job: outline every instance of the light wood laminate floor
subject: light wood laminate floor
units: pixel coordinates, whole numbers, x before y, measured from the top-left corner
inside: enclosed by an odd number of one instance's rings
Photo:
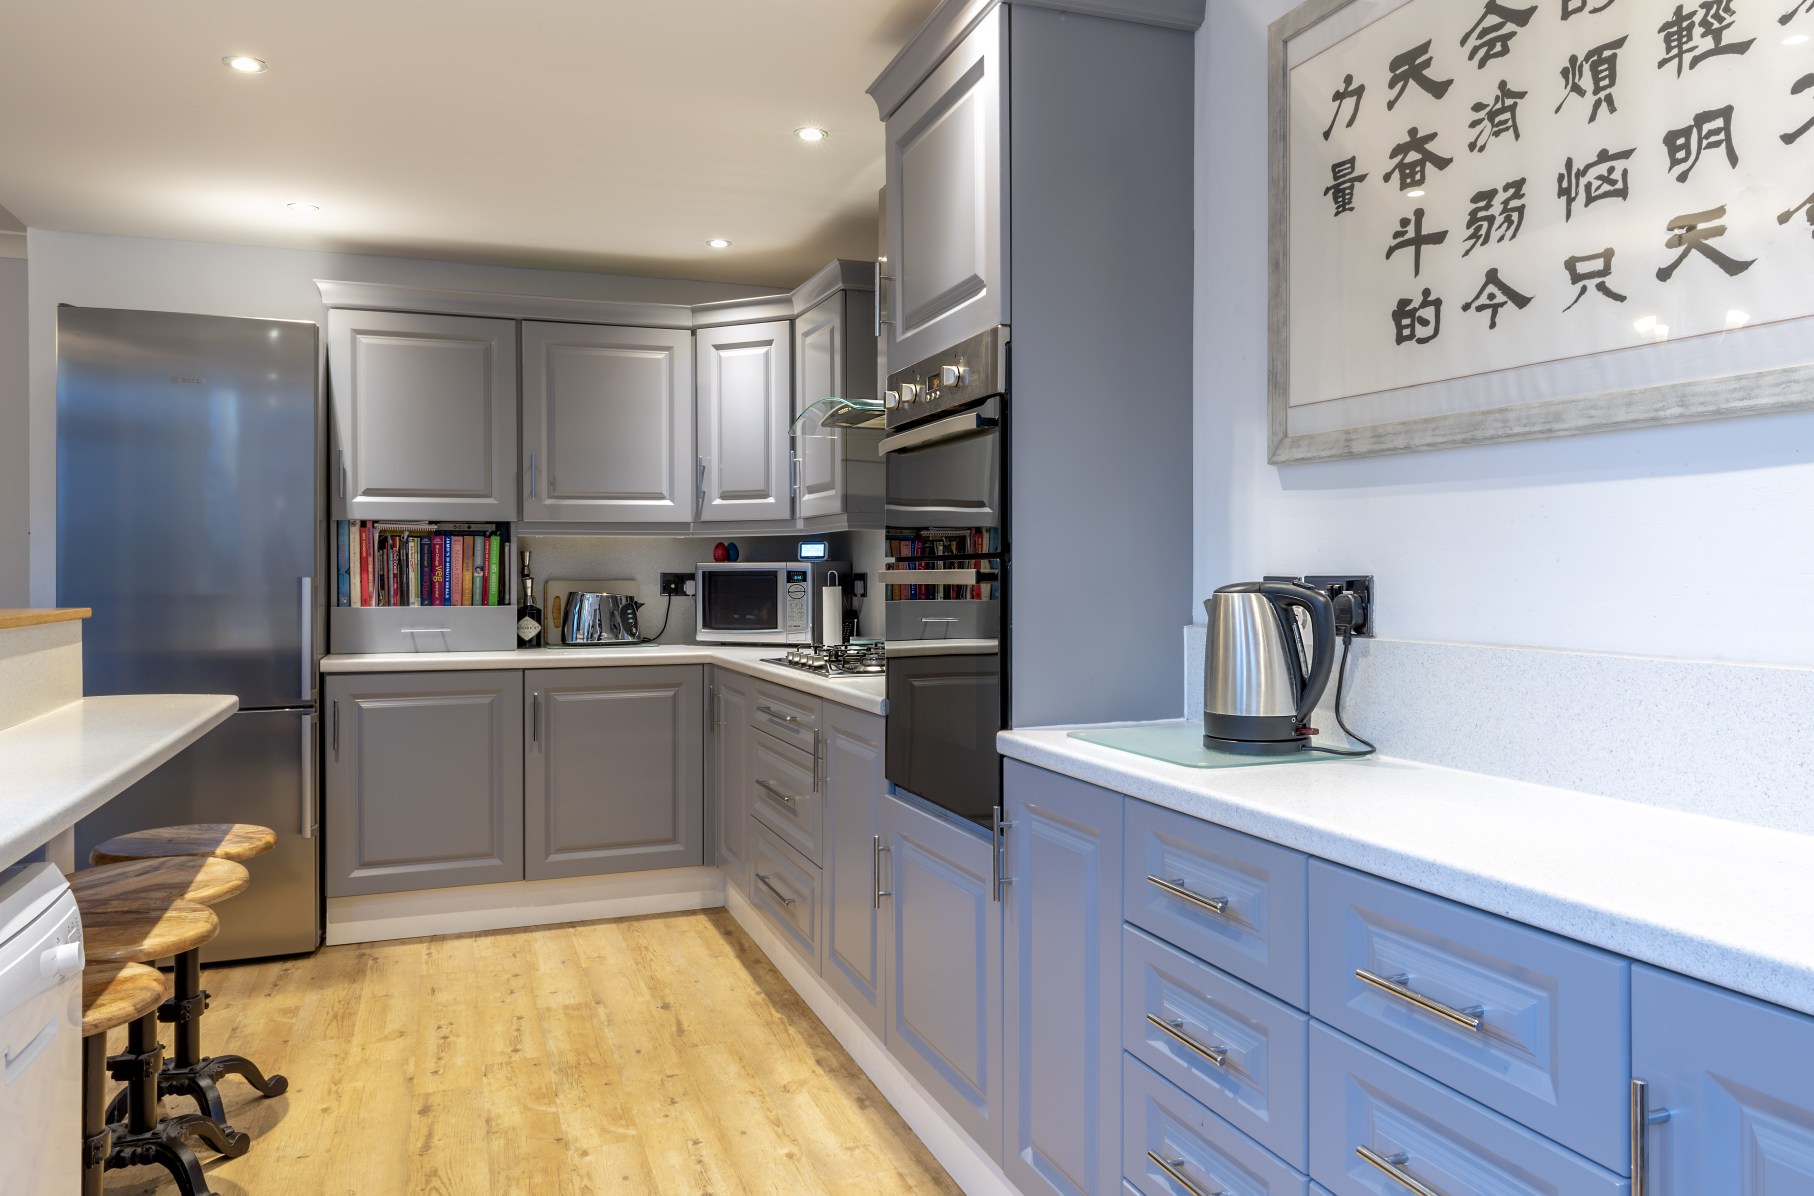
[[[207,1165],[217,1196],[345,1196],[639,1193],[661,1194],[954,1193],[960,1191],[818,1020],[723,909],[699,912],[324,949],[312,958],[207,969],[204,982],[215,998],[204,1025],[206,1051],[242,1053],[290,1077],[288,1095],[261,1101],[237,1078],[222,1081],[232,1119],[255,1139],[248,1156]],[[111,1196],[176,1190],[161,1172],[148,1168],[108,1174]]]

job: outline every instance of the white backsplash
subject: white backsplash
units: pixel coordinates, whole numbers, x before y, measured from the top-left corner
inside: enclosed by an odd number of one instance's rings
[[[1347,722],[1391,756],[1807,834],[1814,828],[1814,670],[1552,650],[1381,639],[1355,640],[1343,710]],[[1205,626],[1185,627],[1185,718],[1201,717]],[[1333,733],[1333,678],[1315,725]]]

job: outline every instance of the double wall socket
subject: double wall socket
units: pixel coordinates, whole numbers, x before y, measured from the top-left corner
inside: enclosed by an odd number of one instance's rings
[[[1373,577],[1369,575],[1307,575],[1299,577],[1269,575],[1264,580],[1294,582],[1319,590],[1332,598],[1345,591],[1354,595],[1354,621],[1352,632],[1355,637],[1372,637],[1374,633],[1374,608]]]
[[[659,574],[659,595],[665,597],[692,596],[695,577],[693,573],[664,573]]]

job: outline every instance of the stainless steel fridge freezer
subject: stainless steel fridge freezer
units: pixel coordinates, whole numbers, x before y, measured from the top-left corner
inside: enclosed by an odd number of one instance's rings
[[[191,748],[76,826],[78,857],[111,835],[154,826],[203,821],[259,823],[278,831],[278,849],[250,862],[250,891],[219,908],[223,931],[203,955],[220,960],[312,951],[321,940],[315,694],[321,609],[318,586],[322,546],[318,328],[309,323],[65,306],[58,310],[57,592],[59,605],[92,607],[82,645],[86,693],[230,692],[241,710]]]

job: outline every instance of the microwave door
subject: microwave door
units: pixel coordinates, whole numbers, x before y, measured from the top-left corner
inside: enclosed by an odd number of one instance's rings
[[[706,570],[702,578],[703,593],[699,597],[701,613],[700,625],[702,631],[751,635],[773,635],[781,625],[780,595],[774,570]]]

